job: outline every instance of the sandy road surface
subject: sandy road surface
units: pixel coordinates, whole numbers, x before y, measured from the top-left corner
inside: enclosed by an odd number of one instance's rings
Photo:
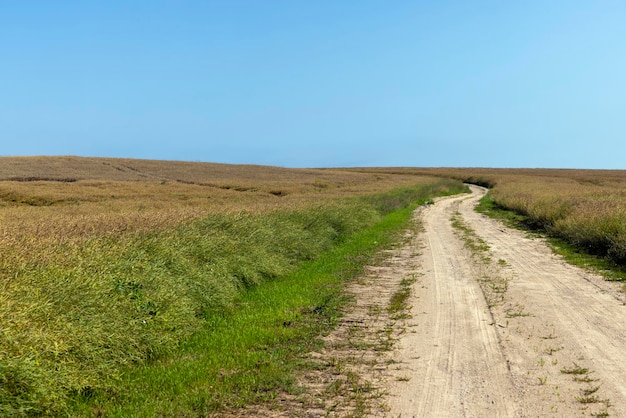
[[[509,417],[558,416],[626,416],[626,307],[616,286],[577,268],[567,265],[551,252],[541,240],[529,238],[522,232],[510,229],[473,211],[473,207],[485,191],[473,186],[473,194],[442,199],[422,212],[423,226],[420,261],[422,275],[413,288],[411,316],[406,325],[409,331],[400,337],[393,357],[403,366],[386,378],[388,417]],[[458,231],[450,223],[455,214],[489,246],[489,260],[471,255]],[[499,292],[497,301],[488,295],[495,289]]]

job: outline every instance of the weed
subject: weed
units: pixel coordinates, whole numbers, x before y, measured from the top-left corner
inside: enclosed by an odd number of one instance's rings
[[[452,225],[456,230],[460,232],[463,238],[465,246],[472,252],[472,256],[479,256],[486,261],[490,261],[490,257],[488,254],[490,247],[482,238],[478,237],[472,229],[465,224],[460,213],[456,212],[451,219]]]
[[[407,310],[408,306],[408,299],[411,294],[411,285],[416,282],[416,278],[414,274],[411,277],[403,279],[400,284],[400,289],[397,290],[392,296],[387,307],[388,313],[392,315],[392,319],[398,319],[411,317],[406,314],[402,313]]]
[[[584,374],[582,375],[575,375],[573,378],[574,381],[586,383],[590,383],[598,381],[598,379],[595,379],[591,378],[588,374]]]
[[[484,273],[478,281],[487,302],[489,309],[503,302],[509,287],[509,278],[504,276],[499,269],[506,265],[505,261],[501,259],[496,263],[492,263],[490,249],[489,245],[472,230],[463,220],[461,214],[457,211],[451,218],[451,223],[460,238],[464,241],[464,246],[470,250],[471,256],[479,267]]]
[[[561,347],[556,348],[554,347],[549,347],[544,350],[544,352],[548,355],[552,355],[557,352],[561,350],[563,348]]]
[[[584,404],[597,403],[601,402],[601,401],[598,397],[594,395],[595,396],[588,396],[576,397],[575,399],[580,403]]]
[[[626,254],[625,225],[619,220],[623,218],[623,203],[626,198],[625,178],[611,173],[580,172],[554,173],[550,176],[510,176],[505,180],[500,182],[482,201],[479,210],[499,218],[512,225],[544,232],[550,236],[555,247],[571,263],[593,269],[606,275],[613,280],[622,280],[626,275]],[[594,175],[594,180],[588,181]]]
[[[507,318],[509,318],[526,317],[531,316],[531,314],[525,311],[523,306],[519,305],[511,309],[508,309],[505,314]]]
[[[582,392],[584,396],[589,396],[595,393],[599,390],[600,386],[595,386],[585,389],[584,389],[580,392]]]
[[[579,375],[586,375],[590,372],[588,368],[584,368],[574,363],[572,368],[564,368],[560,370],[562,374]]]

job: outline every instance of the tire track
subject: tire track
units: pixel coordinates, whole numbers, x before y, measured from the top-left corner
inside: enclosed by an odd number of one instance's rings
[[[518,416],[518,410],[514,389],[508,370],[506,360],[501,350],[490,313],[479,286],[472,273],[472,263],[454,232],[449,220],[465,196],[440,199],[434,206],[423,211],[424,235],[425,248],[421,262],[425,273],[419,286],[415,290],[416,298],[412,313],[415,332],[402,339],[399,344],[399,360],[413,371],[410,382],[392,382],[389,416],[416,417],[455,417]]]

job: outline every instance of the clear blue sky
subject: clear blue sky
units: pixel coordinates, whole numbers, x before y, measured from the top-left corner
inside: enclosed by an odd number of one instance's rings
[[[171,1],[0,1],[0,155],[81,155],[265,164],[292,167],[362,166],[454,166],[626,168],[626,2],[614,0],[468,1],[275,0]]]

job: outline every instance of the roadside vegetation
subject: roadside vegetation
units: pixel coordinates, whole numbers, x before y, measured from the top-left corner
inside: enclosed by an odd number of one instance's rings
[[[590,254],[608,258],[618,265],[626,266],[626,181],[616,182],[608,180],[595,182],[564,178],[560,179],[532,179],[504,182],[493,189],[490,194],[491,198],[498,206],[512,210],[527,217],[531,227],[541,228],[552,236],[562,239],[573,246]]]
[[[294,392],[292,371],[303,366],[300,355],[320,343],[316,337],[333,326],[342,297],[342,282],[359,271],[373,253],[392,242],[392,233],[405,227],[414,206],[435,196],[463,191],[461,182],[422,176],[268,168],[62,157],[58,159],[0,159],[0,173],[6,180],[0,182],[0,279],[0,415],[58,415],[67,414],[136,416],[174,415],[200,415],[257,402],[270,402],[280,391]]]
[[[496,306],[504,304],[509,285],[510,278],[504,270],[507,264],[505,260],[500,259],[496,262],[493,260],[491,250],[488,244],[481,238],[476,233],[473,229],[469,227],[462,217],[461,213],[457,211],[450,219],[452,227],[454,228],[458,237],[463,241],[465,248],[467,248],[472,259],[476,270],[479,284],[486,301],[493,315],[493,310]],[[507,312],[508,317],[511,312]]]
[[[618,281],[625,282],[623,286],[623,291],[626,292],[626,265],[620,264],[608,257],[595,255],[574,245],[562,238],[549,234],[547,230],[535,226],[528,216],[518,213],[495,204],[488,193],[480,202],[476,210],[486,215],[499,220],[505,223],[509,226],[542,236],[546,239],[553,251],[561,256],[569,263],[596,272],[611,281]]]

